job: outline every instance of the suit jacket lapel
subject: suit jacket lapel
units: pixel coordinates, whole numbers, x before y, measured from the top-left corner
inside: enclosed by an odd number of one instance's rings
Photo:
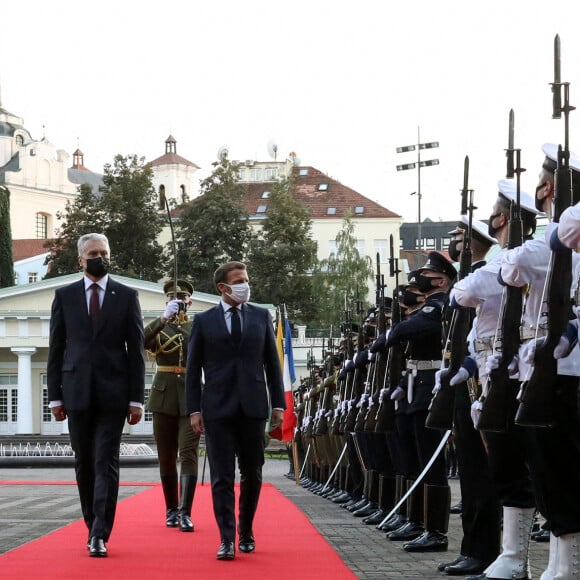
[[[109,277],[106,288],[104,297],[96,327],[94,329],[95,334],[100,331],[105,321],[111,316],[114,311],[116,305],[117,291],[117,284]]]

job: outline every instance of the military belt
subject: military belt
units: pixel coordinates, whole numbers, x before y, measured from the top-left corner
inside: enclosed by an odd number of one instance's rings
[[[474,340],[474,348],[475,352],[481,352],[487,350],[493,350],[493,345],[495,338],[491,336],[488,337],[484,337],[480,338]]]
[[[407,363],[406,368],[410,370],[422,371],[425,370],[440,370],[442,365],[442,360],[408,360]]]
[[[180,374],[185,374],[186,372],[186,367],[174,366],[158,365],[157,368],[157,372],[169,373]]]
[[[520,340],[524,341],[539,337],[545,336],[547,333],[547,329],[541,327],[537,328],[533,326],[521,326],[520,329]]]

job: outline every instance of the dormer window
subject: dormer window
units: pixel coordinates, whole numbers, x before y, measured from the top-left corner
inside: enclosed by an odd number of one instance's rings
[[[355,214],[363,214],[365,209],[364,206],[356,206],[355,209]]]
[[[300,176],[307,176],[308,174],[308,169],[306,168],[300,168],[299,173]]]
[[[265,213],[267,209],[267,205],[259,205],[257,209],[256,213]]]
[[[328,191],[329,184],[327,183],[322,183],[318,184],[318,191]]]
[[[263,193],[262,191],[261,198],[264,199],[268,199],[270,196],[270,191],[264,191]]]
[[[336,207],[328,207],[327,210],[327,215],[336,215],[337,209]]]

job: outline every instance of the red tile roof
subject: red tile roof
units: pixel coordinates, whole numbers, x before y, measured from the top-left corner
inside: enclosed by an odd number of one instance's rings
[[[293,198],[304,207],[310,210],[312,219],[328,219],[337,218],[342,219],[348,211],[352,212],[356,218],[399,218],[399,215],[371,200],[336,180],[329,177],[315,168],[310,166],[293,167],[294,187],[292,194]],[[258,206],[268,205],[268,198],[262,198],[262,194],[272,188],[272,182],[256,182],[247,184],[247,193],[244,198],[244,207],[249,216],[256,215]],[[362,213],[354,213],[357,207],[363,208]],[[328,208],[335,208],[335,213],[328,213]]]
[[[43,239],[21,239],[19,240],[13,240],[12,247],[12,257],[14,262],[43,254],[48,254],[51,249],[43,247],[47,240]]]
[[[154,166],[177,164],[189,166],[199,169],[197,165],[189,161],[176,153],[171,152],[165,154],[150,162],[149,165]]]

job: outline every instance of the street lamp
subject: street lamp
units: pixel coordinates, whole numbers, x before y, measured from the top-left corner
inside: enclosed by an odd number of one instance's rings
[[[416,192],[411,193],[411,195],[417,195],[418,203],[418,236],[417,244],[419,252],[422,248],[421,217],[421,167],[426,167],[439,165],[439,159],[434,159],[423,161],[421,159],[421,150],[439,148],[439,142],[435,141],[433,142],[421,143],[420,138],[420,127],[418,127],[418,136],[416,144],[396,148],[397,153],[403,153],[417,150],[417,161],[396,166],[398,172],[417,168],[418,185]]]

